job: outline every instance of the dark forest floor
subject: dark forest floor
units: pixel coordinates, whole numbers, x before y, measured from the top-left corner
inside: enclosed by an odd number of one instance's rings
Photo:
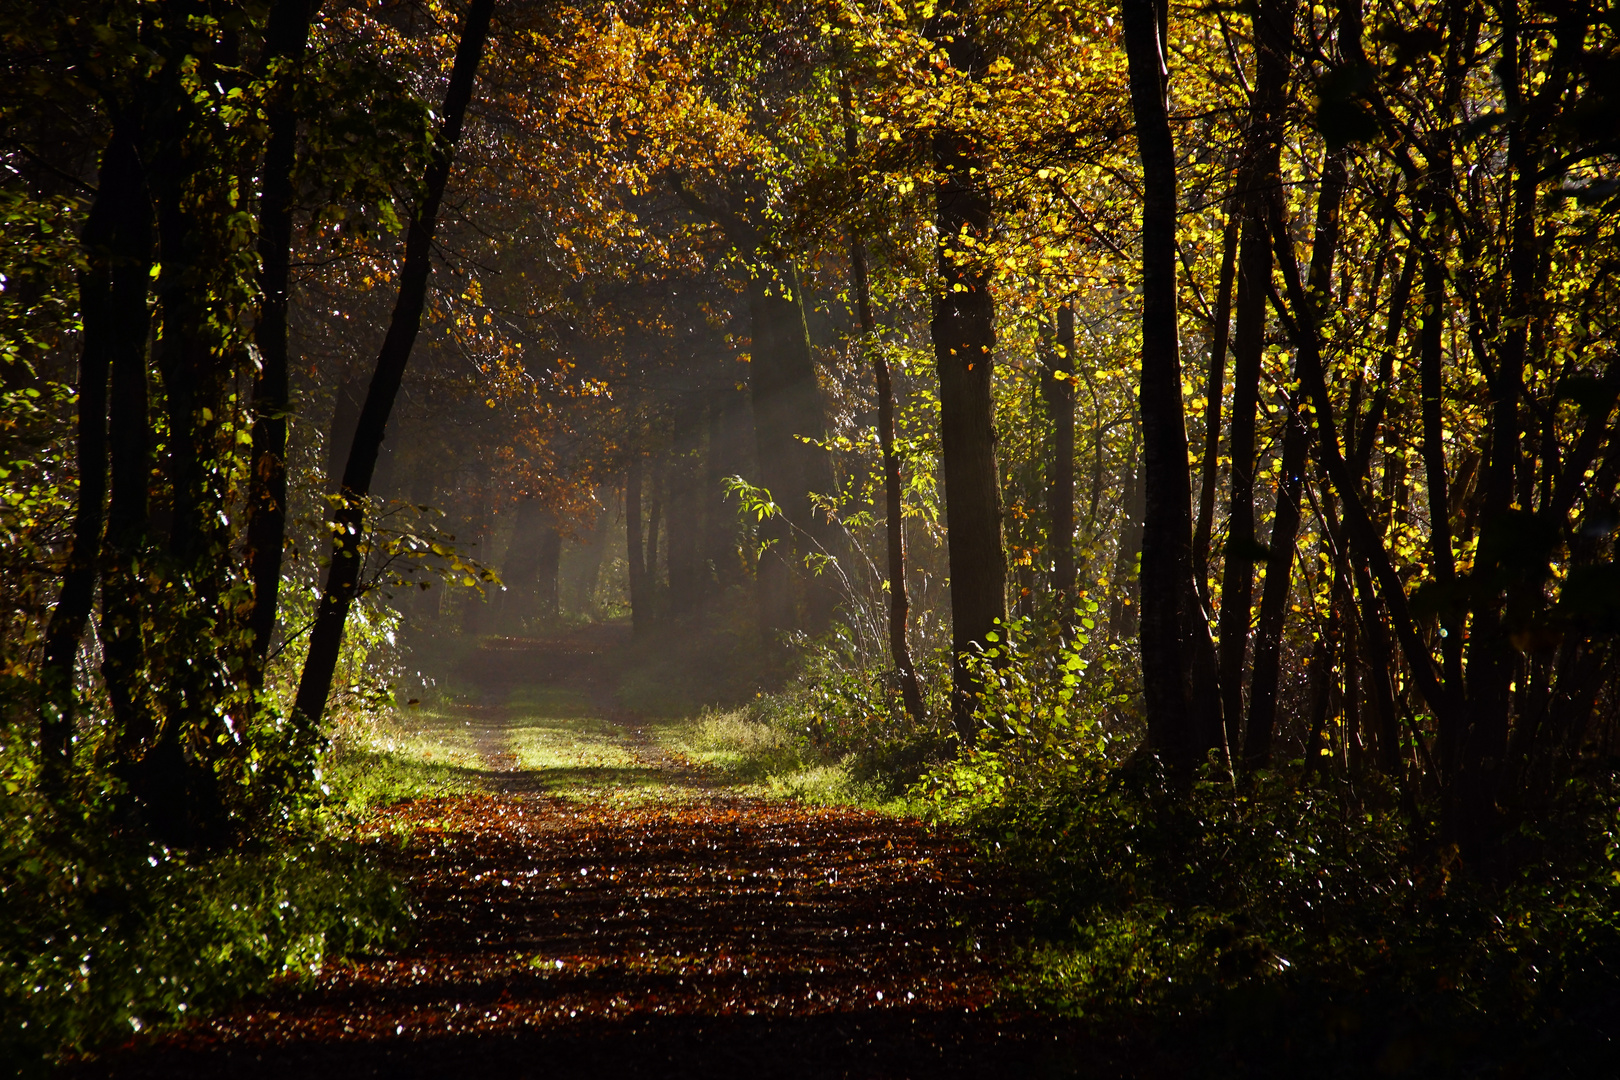
[[[71,1071],[84,1077],[439,1076],[498,1069],[501,1076],[895,1077],[1118,1074],[1074,1029],[998,1002],[997,986],[1017,937],[1020,902],[1004,881],[992,889],[964,843],[922,823],[857,809],[817,808],[738,796],[719,773],[661,749],[638,718],[615,707],[606,689],[617,640],[599,631],[552,641],[495,639],[461,663],[460,683],[476,692],[448,714],[449,730],[481,760],[464,771],[484,792],[404,802],[377,813],[369,826],[412,889],[419,917],[413,942],[396,952],[340,963],[176,1032],[141,1039]],[[593,749],[571,757],[533,753],[533,713],[511,705],[563,694]]]

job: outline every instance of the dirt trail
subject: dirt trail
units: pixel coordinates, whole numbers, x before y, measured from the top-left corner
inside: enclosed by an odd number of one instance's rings
[[[585,1076],[910,1077],[1072,1074],[1075,1044],[1047,1022],[994,1009],[1001,956],[1015,938],[1016,905],[985,886],[964,844],[920,824],[861,811],[818,809],[732,797],[718,789],[677,803],[618,806],[545,796],[502,744],[507,717],[494,690],[474,710],[475,738],[501,793],[405,803],[378,815],[379,834],[409,829],[411,838],[394,859],[410,883],[420,916],[415,942],[398,952],[334,966],[303,986],[289,985],[176,1033],[128,1047],[80,1075],[132,1077],[459,1076],[494,1068],[504,1077]],[[524,678],[590,686],[600,678],[584,655],[551,671],[524,670]],[[625,740],[634,747],[653,746],[624,716]],[[646,749],[647,762],[677,770],[685,766]]]

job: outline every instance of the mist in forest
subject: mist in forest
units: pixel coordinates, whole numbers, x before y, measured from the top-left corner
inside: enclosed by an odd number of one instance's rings
[[[3,0],[0,37],[0,785],[1,1054],[39,1070],[112,1052],[210,1054],[233,1039],[319,1056],[356,1032],[326,971],[365,971],[379,1054],[441,1023],[403,988],[395,958],[436,943],[479,968],[479,994],[524,1008],[585,1058],[583,1024],[635,1015],[680,971],[674,1041],[779,1007],[856,1073],[916,1075],[959,1036],[963,1071],[1006,1051],[1064,1072],[1095,1058],[1124,1075],[1586,1074],[1613,1055],[1619,962],[1620,366],[1615,342],[1620,235],[1620,22],[1596,0],[1257,0],[1249,5],[699,0]],[[902,994],[929,1031],[861,1040],[806,1020],[848,1008],[887,1024]],[[634,895],[690,895],[693,911],[638,907],[628,879],[590,877],[614,853],[665,852]],[[769,958],[732,973],[756,883],[773,874]],[[277,1029],[241,1010],[299,977],[313,987]],[[446,996],[446,1044],[486,1054],[471,1013]],[[805,1060],[778,1027],[735,1035],[762,1059]],[[815,973],[789,962],[800,930],[826,951]],[[625,943],[689,932],[672,957]],[[769,837],[793,836],[795,870],[777,870]],[[557,920],[544,956],[513,935]],[[672,1059],[661,1042],[628,1040],[613,1052]],[[623,930],[591,942],[560,913]],[[830,889],[820,924],[795,904]]]

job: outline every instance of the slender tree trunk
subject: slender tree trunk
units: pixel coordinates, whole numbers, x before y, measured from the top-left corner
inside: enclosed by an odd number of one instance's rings
[[[1282,635],[1290,593],[1294,547],[1300,519],[1299,503],[1310,433],[1302,414],[1303,395],[1290,394],[1283,436],[1282,462],[1266,559],[1266,575],[1252,663],[1248,723],[1242,750],[1246,769],[1253,769],[1269,765],[1274,730]],[[1339,222],[1346,175],[1341,157],[1332,153],[1324,160],[1313,240],[1310,279],[1318,295],[1326,291],[1339,244]],[[1254,212],[1264,222],[1273,193],[1255,201]],[[1271,259],[1266,259],[1269,290]]]
[[[1145,504],[1141,570],[1141,648],[1149,743],[1175,771],[1185,774],[1223,739],[1220,697],[1213,644],[1192,577],[1190,489],[1182,398],[1176,302],[1177,274],[1176,238],[1177,194],[1176,164],[1167,108],[1167,7],[1162,0],[1122,0],[1125,40],[1144,187],[1142,247],[1142,369],[1139,402],[1143,429],[1145,465]]]
[[[1140,620],[1140,577],[1137,566],[1142,546],[1144,507],[1143,464],[1136,430],[1133,426],[1125,470],[1122,480],[1121,513],[1122,520],[1112,580],[1115,596],[1109,624],[1110,638],[1129,638],[1138,635]]]
[[[143,177],[131,119],[127,113],[117,118],[101,163],[97,192],[81,239],[89,264],[79,276],[82,326],[77,409],[78,492],[71,543],[59,596],[46,630],[40,677],[42,690],[40,722],[41,759],[48,788],[60,789],[72,764],[76,656],[93,605],[106,516],[108,464],[108,381],[115,353],[128,362],[129,350],[119,350],[119,338],[144,322],[148,273],[151,257]]]
[[[420,325],[431,267],[431,246],[439,209],[451,170],[453,152],[472,93],[495,0],[469,0],[422,199],[410,221],[395,310],[373,376],[344,473],[341,507],[336,517],[336,541],[328,577],[319,605],[295,705],[298,722],[313,729],[324,711],[339,656],[345,622],[356,595],[361,569],[365,502],[387,423]]]
[[[543,621],[555,621],[560,615],[559,575],[561,551],[561,533],[555,524],[545,524],[540,535],[537,555],[536,594],[538,614]]]
[[[286,450],[290,404],[288,328],[294,187],[291,179],[296,155],[298,117],[293,105],[294,77],[300,69],[317,0],[282,0],[272,7],[266,28],[265,67],[276,80],[266,111],[268,134],[263,170],[259,239],[261,308],[254,332],[261,366],[254,385],[251,466],[247,504],[247,546],[254,600],[247,620],[251,639],[246,679],[251,688],[262,686],[265,664],[275,627],[285,536],[287,504]]]
[[[1077,595],[1077,577],[1074,546],[1075,430],[1074,404],[1075,354],[1074,310],[1067,300],[1058,307],[1055,350],[1050,364],[1042,373],[1043,398],[1053,435],[1052,456],[1048,464],[1046,492],[1052,575],[1051,584],[1060,631],[1067,641],[1072,633]]]
[[[550,522],[550,515],[536,498],[525,498],[516,506],[512,534],[501,564],[501,575],[504,591],[499,594],[499,622],[501,630],[516,630],[536,614],[539,602],[542,553]]]
[[[665,498],[665,470],[660,463],[654,462],[651,467],[650,484],[651,496],[649,508],[644,560],[644,576],[645,590],[649,603],[649,611],[655,619],[663,613],[666,590],[660,576],[660,545],[659,541]]]
[[[978,684],[964,660],[983,645],[1005,615],[1005,563],[992,396],[995,333],[990,274],[962,239],[985,241],[991,228],[991,207],[980,149],[970,133],[943,126],[933,134],[933,160],[941,176],[935,190],[939,284],[933,303],[931,329],[940,387],[942,449],[951,594],[953,674],[952,717],[963,745],[971,745],[976,735],[974,721]],[[971,78],[980,75],[984,63],[973,17],[937,17],[929,22],[928,35],[944,46],[953,67]]]
[[[758,577],[761,629],[769,644],[779,633],[797,628],[792,584],[803,557],[815,553],[812,541],[817,529],[809,495],[812,490],[827,491],[831,484],[830,465],[824,469],[816,449],[799,441],[798,435],[821,437],[826,427],[804,318],[797,275],[790,263],[773,264],[774,277],[751,282],[749,299],[754,345],[749,380],[760,480],[784,515],[761,522],[761,538],[770,544],[759,560]],[[835,599],[814,596],[826,586],[822,580],[805,582],[813,600],[808,627],[815,631],[837,603]]]
[[[1244,707],[1243,680],[1252,611],[1253,573],[1259,549],[1255,527],[1254,492],[1256,421],[1264,351],[1267,296],[1271,288],[1272,265],[1266,207],[1280,185],[1281,113],[1286,95],[1293,12],[1291,0],[1263,0],[1256,9],[1255,36],[1257,71],[1238,195],[1242,223],[1234,339],[1234,391],[1229,431],[1231,481],[1221,596],[1219,662],[1227,747],[1235,757],[1240,748],[1240,728]]]
[[[1227,745],[1235,754],[1240,744],[1240,725],[1243,714],[1243,675],[1250,627],[1254,565],[1259,546],[1256,538],[1254,506],[1255,431],[1264,344],[1266,302],[1272,267],[1264,224],[1249,219],[1243,224],[1234,343],[1234,390],[1229,431],[1231,478],[1219,621],[1219,662]]]
[[[1266,560],[1266,571],[1252,665],[1247,727],[1243,745],[1244,766],[1250,770],[1268,767],[1274,733],[1282,638],[1291,591],[1294,550],[1300,522],[1300,499],[1309,433],[1299,413],[1302,403],[1293,397],[1287,403],[1281,470]]]
[[[849,235],[852,276],[862,344],[873,366],[878,412],[878,432],[884,481],[887,576],[889,607],[888,634],[890,651],[908,716],[921,723],[925,712],[919,681],[910,654],[907,630],[909,611],[904,534],[902,475],[895,445],[895,406],[891,372],[881,344],[875,340],[876,328],[871,303],[865,245],[858,231],[851,229]],[[857,150],[851,85],[846,77],[842,83],[846,159],[853,163]]]
[[[633,448],[626,473],[625,486],[626,530],[626,553],[632,624],[632,633],[639,637],[646,633],[650,625],[650,606],[647,588],[643,533],[642,507],[643,464],[639,448]]]
[[[1209,576],[1209,555],[1219,474],[1219,456],[1226,357],[1229,341],[1232,300],[1238,242],[1244,204],[1238,190],[1228,197],[1227,222],[1224,232],[1210,360],[1205,386],[1204,441],[1198,514],[1193,539],[1194,582],[1208,604]]]
[[[701,549],[703,506],[698,478],[702,447],[701,413],[695,403],[683,402],[677,406],[674,418],[674,444],[665,476],[670,508],[666,525],[668,577],[668,610],[672,617],[684,616],[697,609],[702,600],[705,571]]]

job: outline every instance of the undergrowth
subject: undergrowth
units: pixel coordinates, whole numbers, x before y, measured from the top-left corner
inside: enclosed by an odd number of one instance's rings
[[[13,796],[5,805],[6,842],[0,853],[0,1058],[21,1075],[41,1075],[59,1055],[87,1052],[142,1031],[167,1026],[261,988],[275,976],[311,971],[332,957],[368,950],[398,938],[411,921],[405,893],[362,844],[336,836],[308,813],[230,851],[187,854],[141,839],[109,820],[67,822],[42,802]]]
[[[1036,934],[1008,991],[1032,1005],[1080,1018],[1144,1043],[1155,1071],[1210,1076],[1585,1075],[1613,1060],[1613,1039],[1620,1031],[1620,828],[1615,787],[1607,779],[1576,784],[1508,840],[1512,863],[1476,873],[1436,840],[1433,821],[1406,818],[1397,794],[1368,774],[1347,780],[1290,768],[1239,779],[1212,763],[1195,785],[1172,783],[1132,731],[1129,657],[1100,662],[1084,643],[1046,650],[1015,628],[981,669],[986,681],[977,744],[933,768],[912,792],[926,813],[967,826],[988,862],[1027,891]]]

